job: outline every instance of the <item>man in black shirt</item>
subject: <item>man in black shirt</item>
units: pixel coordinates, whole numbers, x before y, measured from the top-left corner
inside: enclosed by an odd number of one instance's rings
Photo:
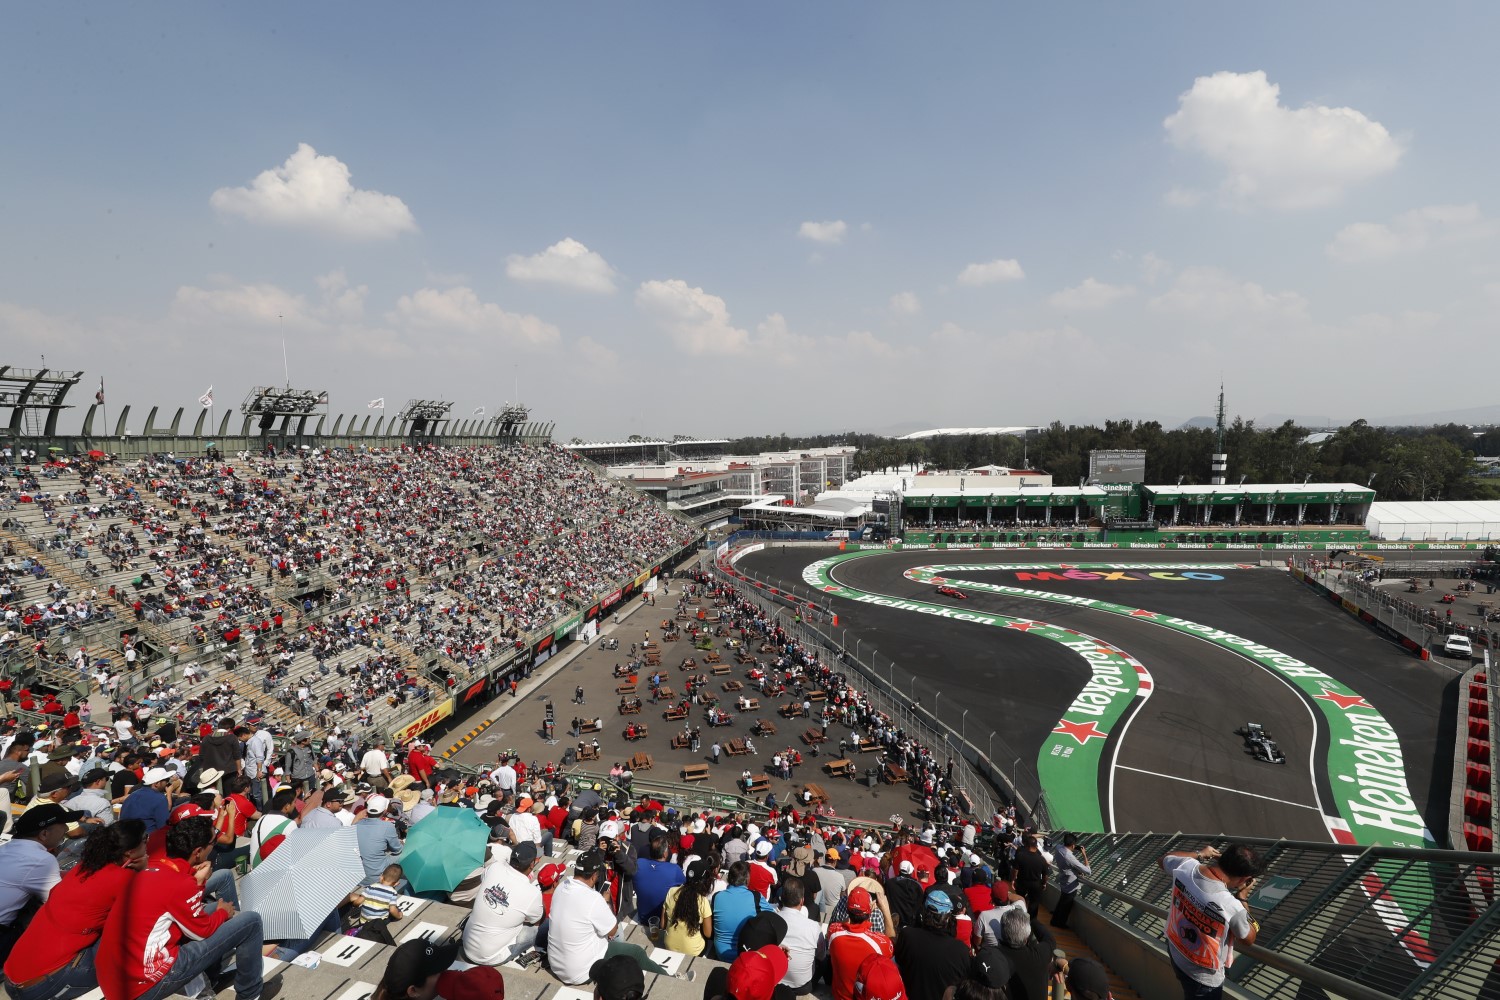
[[[954,936],[955,916],[951,897],[939,890],[935,889],[927,894],[916,922],[903,928],[895,946],[895,960],[911,1000],[942,1000],[945,991],[969,975],[973,962],[971,950]]]
[[[1047,928],[1037,921],[1028,918],[1022,910],[1018,908],[1004,914],[1001,919],[1002,929],[1001,951],[1011,964],[1013,972],[1007,988],[1010,1000],[1047,1000],[1049,984],[1052,972],[1053,951],[1056,946],[1055,938]]]
[[[1042,896],[1045,890],[1049,871],[1049,865],[1045,856],[1041,853],[1038,839],[1035,834],[1027,834],[1023,848],[1017,855],[1014,863],[1015,875],[1015,891],[1025,899],[1029,915],[1034,918],[1038,912]]]

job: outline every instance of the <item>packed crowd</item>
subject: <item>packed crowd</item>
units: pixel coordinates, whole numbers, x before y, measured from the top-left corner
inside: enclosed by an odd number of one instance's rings
[[[312,946],[312,939],[266,941],[261,914],[239,910],[233,867],[255,868],[311,831],[352,827],[362,879],[317,930],[394,943],[392,926],[404,916],[395,902],[410,888],[397,858],[421,826],[466,809],[482,820],[480,862],[430,895],[469,909],[458,944],[428,957],[432,978],[455,959],[476,967],[543,964],[562,983],[606,990],[621,977],[669,973],[622,933],[638,922],[659,947],[729,963],[705,978],[704,998],[787,1000],[826,980],[836,1000],[896,1000],[900,989],[916,1000],[1044,998],[1050,982],[1068,977],[1077,997],[1107,997],[1097,965],[1058,966],[1049,930],[1035,919],[1050,865],[1037,838],[1003,814],[993,820],[1000,848],[992,864],[972,849],[979,825],[866,828],[833,825],[791,802],[758,824],[741,815],[679,814],[648,797],[614,802],[598,784],[573,793],[557,769],[502,755],[489,773],[467,777],[445,768],[420,744],[388,753],[383,743],[312,747],[305,735],[279,754],[268,732],[224,718],[206,733],[59,753],[30,734],[14,734],[0,748],[0,787],[12,786],[36,754],[45,758],[42,781],[0,851],[0,952],[7,988],[15,1000],[77,997],[98,983],[108,1000],[155,1000],[175,992],[197,997],[232,984],[238,1000],[272,995],[261,979],[263,955],[289,959]],[[397,950],[383,987],[389,997],[408,996],[409,951]],[[1063,878],[1090,870],[1070,839],[1050,859]],[[570,873],[560,861],[563,843],[578,851]]]

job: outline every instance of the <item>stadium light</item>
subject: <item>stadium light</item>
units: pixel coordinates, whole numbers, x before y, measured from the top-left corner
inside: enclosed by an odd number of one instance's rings
[[[269,433],[276,420],[300,417],[305,419],[299,424],[298,434],[306,418],[320,407],[328,404],[329,399],[327,390],[295,389],[289,387],[253,387],[240,405],[240,410],[247,417],[259,417],[258,428],[263,435]]]
[[[445,418],[454,405],[451,401],[416,399],[412,399],[407,402],[398,415],[398,419],[410,421],[409,434],[415,438],[429,433],[429,429]]]

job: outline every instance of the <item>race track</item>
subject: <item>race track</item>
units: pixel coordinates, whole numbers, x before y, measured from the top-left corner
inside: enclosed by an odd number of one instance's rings
[[[1402,652],[1313,595],[1282,571],[1203,552],[1124,557],[1130,565],[1159,562],[1166,578],[1152,578],[1147,571],[1064,575],[1060,567],[1112,554],[932,550],[860,556],[828,568],[826,579],[852,592],[926,605],[926,614],[828,594],[844,644],[885,672],[894,660],[896,685],[916,694],[982,749],[994,731],[995,760],[1003,767],[1001,743],[1046,787],[1053,813],[1116,830],[1221,832],[1327,841],[1353,766],[1329,728],[1343,712],[1381,714],[1398,737],[1411,799],[1430,831],[1444,830],[1449,761],[1433,772],[1440,739],[1452,740],[1441,709],[1451,672]],[[1114,700],[1117,718],[1058,734],[1059,722],[1077,715],[1092,666],[1077,650],[1096,646],[1139,663],[1140,690]],[[1229,646],[1164,626],[1155,619],[1056,602],[1083,599],[1154,612],[1223,630],[1304,662],[1335,682],[1300,685]],[[752,553],[738,563],[741,570],[803,587],[805,567],[823,553],[796,548]],[[1250,722],[1263,724],[1288,758],[1285,766],[1255,761],[1234,731]],[[919,568],[950,565],[945,577],[969,595],[966,601],[940,596]],[[991,619],[990,627],[935,615],[934,604]],[[1185,576],[1166,568],[1219,563],[1224,568]],[[1028,594],[986,592],[985,586],[1008,587]]]

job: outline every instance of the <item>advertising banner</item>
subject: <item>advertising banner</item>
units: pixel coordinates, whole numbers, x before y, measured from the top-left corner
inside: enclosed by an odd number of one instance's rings
[[[448,698],[438,704],[428,712],[416,720],[400,729],[393,731],[392,737],[395,744],[400,745],[413,738],[452,715],[455,709],[455,702],[454,698]]]

